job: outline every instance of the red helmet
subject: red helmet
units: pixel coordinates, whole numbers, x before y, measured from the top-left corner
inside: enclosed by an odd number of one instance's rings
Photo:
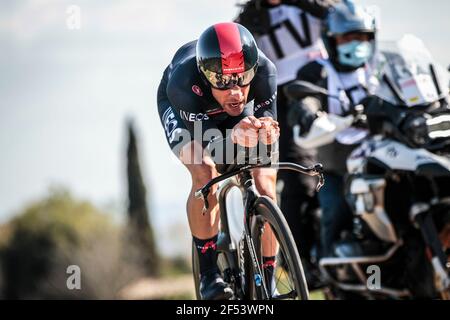
[[[239,24],[230,22],[216,24],[210,27],[203,32],[197,42],[196,51],[197,65],[200,72],[209,84],[214,88],[224,90],[231,88],[235,85],[244,86],[249,85],[256,72],[258,64],[258,49],[255,41],[252,35],[246,28]]]

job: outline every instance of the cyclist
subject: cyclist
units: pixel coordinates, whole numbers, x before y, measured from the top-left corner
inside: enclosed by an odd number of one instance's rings
[[[190,228],[199,257],[200,273],[200,294],[202,299],[230,299],[234,293],[222,279],[217,266],[216,246],[219,220],[218,207],[214,187],[208,198],[209,208],[202,213],[204,202],[194,197],[194,192],[218,174],[216,164],[207,148],[211,140],[222,135],[234,146],[254,147],[260,142],[265,145],[271,145],[277,141],[279,136],[279,128],[276,119],[276,69],[273,64],[258,48],[253,37],[245,27],[236,23],[227,22],[216,24],[206,29],[197,40],[185,44],[178,50],[164,73],[158,89],[158,111],[165,131],[168,144],[190,173],[192,181],[192,188],[187,201],[187,212]],[[259,169],[252,174],[259,194],[266,195],[275,200],[276,169]],[[263,253],[265,262],[274,260],[276,247],[272,242],[274,238],[270,230],[263,235]],[[230,152],[229,144],[225,144],[226,152]],[[270,250],[264,248],[275,248]]]
[[[330,59],[319,59],[308,64],[299,70],[297,77],[300,80],[308,81],[327,89],[331,96],[339,96],[341,101],[332,97],[322,98],[309,97],[293,104],[290,116],[300,125],[302,134],[306,134],[317,117],[325,112],[345,116],[352,112],[352,107],[358,104],[371,92],[375,89],[378,83],[373,74],[372,64],[375,51],[375,36],[376,32],[375,19],[363,8],[347,0],[335,5],[325,21],[322,37]],[[317,161],[323,164],[326,184],[317,194],[322,211],[321,224],[321,256],[331,256],[333,253],[332,244],[339,239],[341,232],[352,228],[352,215],[344,196],[344,176],[346,172],[346,161],[347,157],[364,135],[364,130],[354,126],[338,135],[337,139],[331,143],[318,148]]]
[[[309,165],[315,162],[316,150],[299,148],[293,141],[292,129],[289,124],[287,99],[284,94],[283,86],[296,79],[297,72],[303,65],[316,59],[327,55],[321,39],[322,22],[332,5],[336,4],[340,0],[250,0],[243,7],[236,20],[248,28],[254,36],[258,46],[277,67],[278,90],[277,103],[278,119],[281,131],[280,140],[280,161],[299,163]],[[286,169],[278,174],[278,189],[280,193],[280,207],[288,223],[300,252],[309,287],[314,288],[320,286],[319,276],[310,263],[310,252],[314,242],[314,231],[312,227],[313,210],[317,209],[318,205],[315,189],[315,179],[311,177]]]

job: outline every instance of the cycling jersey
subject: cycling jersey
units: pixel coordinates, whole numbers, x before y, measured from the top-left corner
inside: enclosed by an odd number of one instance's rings
[[[213,137],[209,134],[208,129],[215,129],[225,136],[227,129],[231,129],[242,119],[247,116],[252,115],[258,118],[263,117],[271,117],[276,120],[276,81],[276,69],[273,63],[259,50],[259,57],[258,68],[255,76],[251,82],[247,102],[241,115],[234,117],[227,114],[213,96],[210,87],[201,76],[196,63],[196,40],[184,45],[177,51],[170,64],[165,70],[159,86],[157,99],[160,118],[165,131],[168,143],[177,156],[180,149],[183,145],[195,139],[205,147]]]

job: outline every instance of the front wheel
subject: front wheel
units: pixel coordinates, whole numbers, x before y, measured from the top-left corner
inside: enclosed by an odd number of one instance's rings
[[[246,278],[248,298],[253,299],[292,299],[309,300],[309,294],[301,261],[293,237],[286,221],[279,207],[269,198],[265,196],[261,196],[255,201],[254,214],[250,216],[251,236],[259,268],[250,262],[249,272]],[[276,254],[276,258],[273,270],[272,277],[268,276],[264,271],[262,277],[258,276],[258,270],[264,270],[263,264],[263,250],[262,241],[264,232],[272,232],[276,241],[266,241],[265,252],[272,252]],[[250,253],[246,257],[251,258]],[[264,285],[259,281],[264,281]]]

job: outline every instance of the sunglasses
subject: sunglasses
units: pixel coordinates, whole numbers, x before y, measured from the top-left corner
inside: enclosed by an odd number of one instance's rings
[[[207,70],[203,68],[200,68],[203,74],[212,87],[219,90],[229,90],[235,86],[244,87],[248,86],[256,74],[257,66],[256,66],[251,69],[245,72],[240,73],[226,74],[217,73]]]

